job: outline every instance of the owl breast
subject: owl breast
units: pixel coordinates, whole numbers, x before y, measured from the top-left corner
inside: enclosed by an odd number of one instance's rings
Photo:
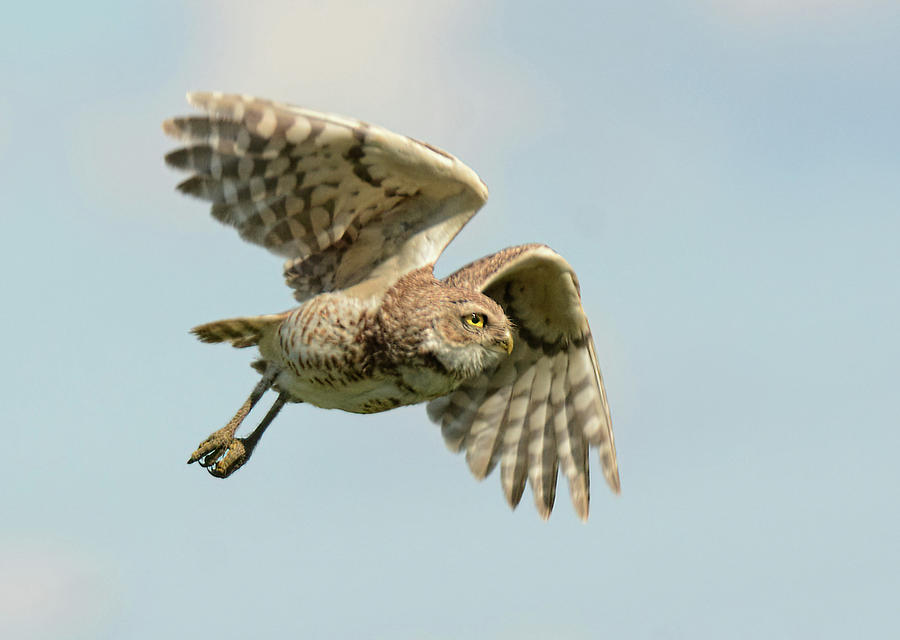
[[[378,357],[373,357],[380,348],[372,338],[373,324],[378,305],[339,294],[327,293],[313,298],[290,313],[271,337],[260,342],[260,351],[264,359],[282,369],[275,382],[278,389],[289,394],[293,400],[306,402],[322,408],[337,409],[357,413],[374,413],[421,402],[450,392],[457,384],[439,373],[417,367],[383,366]]]

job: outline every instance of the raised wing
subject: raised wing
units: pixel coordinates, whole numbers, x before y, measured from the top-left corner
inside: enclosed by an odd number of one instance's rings
[[[620,486],[613,435],[605,391],[588,323],[581,303],[578,283],[572,268],[562,257],[544,245],[526,245],[510,248],[469,264],[445,279],[456,285],[479,289],[499,303],[517,328],[516,344],[512,354],[497,367],[468,382],[448,396],[429,402],[428,415],[441,426],[447,446],[454,451],[465,450],[469,467],[478,479],[486,477],[499,462],[503,491],[513,509],[519,503],[527,480],[531,486],[540,516],[548,518],[554,503],[559,466],[568,480],[571,498],[580,519],[587,520],[589,508],[589,448],[596,447],[607,483],[618,494]]]
[[[166,163],[194,173],[177,187],[183,192],[212,202],[212,216],[237,229],[241,237],[288,259],[284,277],[300,302],[321,292],[349,288],[361,283],[359,295],[382,292],[407,271],[435,262],[444,248],[487,199],[487,188],[473,171],[449,154],[427,144],[360,121],[245,96],[210,93],[190,93],[187,101],[205,111],[206,115],[169,119],[162,124],[165,132],[190,144],[166,155]]]

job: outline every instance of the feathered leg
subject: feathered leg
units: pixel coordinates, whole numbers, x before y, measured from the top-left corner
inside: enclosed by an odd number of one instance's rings
[[[281,393],[258,426],[246,438],[236,438],[231,445],[228,452],[223,460],[208,469],[209,473],[216,477],[224,478],[229,476],[245,464],[249,459],[258,442],[268,427],[288,400],[287,394]]]
[[[226,426],[214,432],[198,446],[188,460],[188,464],[200,461],[200,465],[208,469],[211,474],[217,477],[227,477],[245,463],[262,433],[256,435],[248,452],[243,439],[235,438],[234,434],[248,414],[266,391],[270,388],[278,373],[276,369],[266,373],[234,416]],[[281,394],[275,404],[266,416],[260,426],[268,425],[283,405],[286,399]],[[258,431],[259,426],[250,437]]]

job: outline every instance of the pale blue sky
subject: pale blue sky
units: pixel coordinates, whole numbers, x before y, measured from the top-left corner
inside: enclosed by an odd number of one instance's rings
[[[0,196],[5,349],[0,580],[0,635],[4,638],[316,637],[331,638],[886,638],[900,627],[900,494],[897,363],[900,353],[900,75],[900,6],[890,1],[802,0],[783,10],[775,0],[716,0],[539,4],[466,1],[431,3],[402,0],[389,3],[77,3],[7,8],[0,30]],[[251,353],[195,343],[186,329],[221,317],[279,311],[292,305],[277,260],[209,219],[204,206],[173,193],[178,176],[163,166],[162,119],[188,110],[182,96],[191,88],[246,92],[359,117],[443,146],[474,168],[491,187],[491,200],[438,263],[441,273],[509,244],[542,240],[561,252],[578,271],[609,392],[624,492],[612,497],[595,475],[591,520],[581,525],[562,491],[550,522],[539,521],[528,496],[510,513],[495,476],[478,484],[418,406],[366,418],[295,405],[284,410],[246,469],[222,483],[183,463],[198,442],[228,419],[254,384]]]

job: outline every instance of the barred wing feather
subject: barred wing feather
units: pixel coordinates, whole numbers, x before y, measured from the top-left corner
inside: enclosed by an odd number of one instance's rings
[[[440,424],[448,447],[456,451],[465,450],[468,464],[475,477],[484,478],[500,463],[501,486],[511,507],[518,505],[526,483],[530,484],[540,516],[548,518],[554,504],[559,468],[567,480],[572,501],[579,518],[587,519],[589,507],[589,448],[597,448],[606,483],[618,494],[620,487],[614,441],[604,387],[574,272],[564,259],[544,245],[526,245],[507,249],[467,265],[446,279],[455,285],[476,287],[497,301],[517,327],[516,345],[511,355],[492,370],[468,382],[448,396],[428,403],[429,416]]]
[[[475,173],[453,156],[430,145],[357,120],[246,96],[211,93],[190,93],[188,102],[205,111],[205,115],[169,119],[163,124],[164,132],[189,144],[166,155],[167,164],[194,173],[179,185],[180,191],[212,202],[212,216],[237,230],[241,237],[287,259],[284,274],[300,302],[322,292],[359,286],[360,296],[381,293],[408,271],[434,262],[449,242],[487,200],[487,189]]]

